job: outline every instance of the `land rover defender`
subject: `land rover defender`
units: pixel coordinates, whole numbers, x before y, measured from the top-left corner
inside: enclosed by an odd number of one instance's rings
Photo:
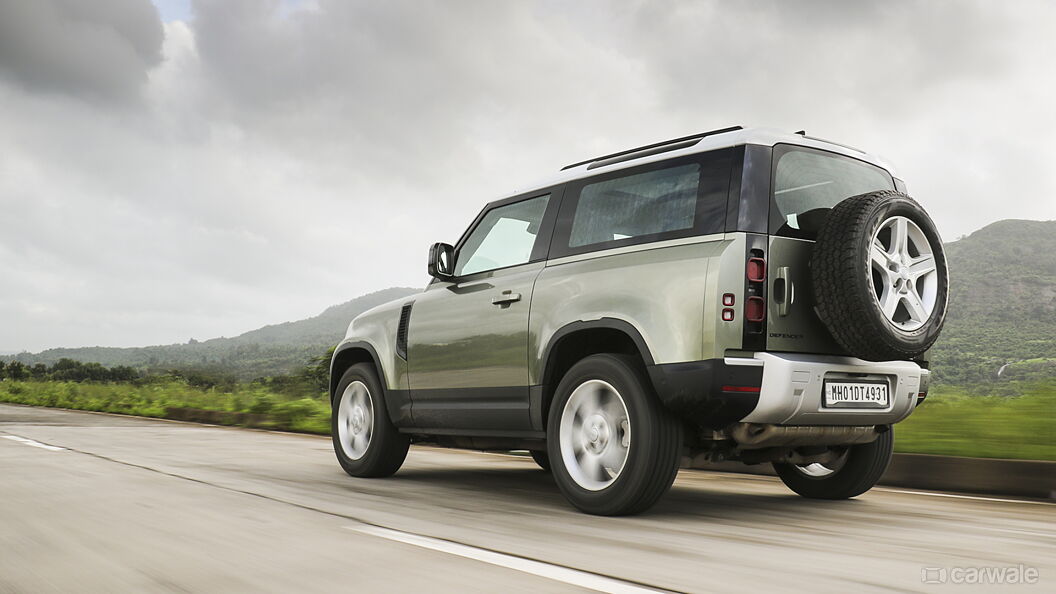
[[[888,163],[856,149],[797,133],[731,127],[572,163],[547,181],[486,205],[456,244],[437,243],[429,249],[429,284],[419,293],[370,310],[353,320],[332,359],[333,444],[340,464],[353,477],[381,477],[398,471],[412,442],[488,450],[527,450],[540,466],[551,471],[561,492],[580,510],[598,515],[630,514],[649,508],[670,486],[684,457],[772,464],[785,484],[804,497],[836,499],[858,496],[879,481],[891,458],[894,428],[927,396],[929,374],[926,354],[943,326],[947,301],[947,267],[942,243],[933,223]]]

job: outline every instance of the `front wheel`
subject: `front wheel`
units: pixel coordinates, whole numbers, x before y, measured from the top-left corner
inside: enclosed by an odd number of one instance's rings
[[[836,500],[854,497],[871,489],[879,480],[886,470],[891,460],[893,448],[893,428],[880,434],[873,442],[848,447],[844,453],[832,462],[803,465],[784,463],[774,463],[773,468],[787,487],[805,498]]]
[[[558,487],[573,505],[584,512],[599,515],[626,515],[640,512],[650,507],[669,489],[677,473],[682,447],[682,427],[678,420],[660,405],[636,361],[625,355],[601,354],[588,357],[575,364],[565,375],[558,386],[549,414],[548,427],[548,455]]]
[[[385,405],[382,387],[372,366],[363,362],[349,367],[338,383],[332,407],[332,439],[335,452],[341,466],[349,475],[357,477],[381,477],[393,475],[403,464],[409,447],[409,438],[399,432],[391,423]]]

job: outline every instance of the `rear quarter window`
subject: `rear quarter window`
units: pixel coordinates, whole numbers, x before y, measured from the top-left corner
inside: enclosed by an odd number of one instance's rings
[[[813,239],[829,211],[838,203],[849,197],[873,191],[895,189],[894,180],[886,170],[871,164],[841,155],[819,150],[789,145],[777,145],[774,150],[774,160],[771,196],[770,232],[777,235],[807,239]]]
[[[602,174],[570,183],[566,188],[551,253],[551,258],[637,244],[722,232],[725,224],[732,157],[732,150],[725,149]]]

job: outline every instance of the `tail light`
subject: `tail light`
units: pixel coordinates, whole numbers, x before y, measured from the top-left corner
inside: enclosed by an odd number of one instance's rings
[[[759,249],[750,249],[745,267],[746,273],[746,298],[744,303],[745,329],[746,334],[763,334],[767,308],[766,299],[766,263],[763,250]]]
[[[762,297],[756,296],[752,296],[748,298],[746,305],[745,312],[746,320],[751,323],[759,323],[765,321],[766,306],[765,301]]]
[[[766,264],[764,259],[760,257],[750,257],[747,262],[746,269],[747,279],[751,282],[762,282],[765,280]]]

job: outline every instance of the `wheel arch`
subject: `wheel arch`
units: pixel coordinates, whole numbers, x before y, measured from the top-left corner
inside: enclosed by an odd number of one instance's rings
[[[652,354],[641,332],[629,322],[615,318],[602,318],[597,320],[572,322],[562,327],[551,336],[543,353],[543,369],[540,378],[539,404],[533,407],[534,421],[545,428],[550,405],[559,382],[567,370],[578,361],[590,355],[605,353],[615,353],[636,356],[641,362],[643,369],[654,364]]]
[[[332,403],[337,385],[346,370],[357,363],[368,363],[372,364],[383,386],[385,382],[384,373],[377,352],[371,344],[363,341],[341,343],[336,349],[331,361],[330,369],[329,388],[330,399]]]

